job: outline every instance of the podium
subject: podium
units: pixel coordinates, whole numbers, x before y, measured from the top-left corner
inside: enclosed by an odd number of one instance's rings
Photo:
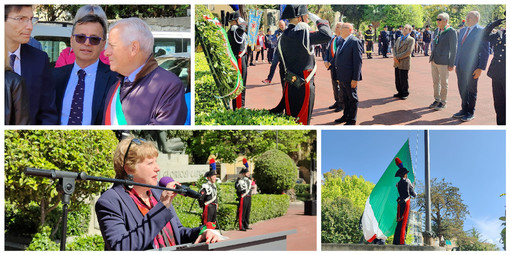
[[[296,229],[291,230],[255,236],[238,239],[234,239],[224,240],[220,242],[209,244],[202,243],[196,244],[185,244],[157,249],[154,249],[150,251],[181,251],[185,250],[194,251],[207,251],[211,250],[224,251],[238,250],[251,251],[285,251],[287,248],[287,235],[297,233]]]

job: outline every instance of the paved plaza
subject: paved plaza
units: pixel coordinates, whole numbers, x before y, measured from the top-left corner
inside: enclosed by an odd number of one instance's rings
[[[387,58],[374,54],[374,58],[369,60],[363,55],[362,80],[358,84],[359,103],[357,125],[496,125],[496,116],[493,104],[492,85],[491,79],[487,75],[487,70],[483,71],[478,84],[478,96],[475,111],[475,119],[466,123],[451,116],[460,110],[461,102],[455,71],[450,72],[449,81],[447,108],[441,111],[436,111],[427,107],[434,101],[431,70],[428,58],[421,53],[412,58],[409,79],[410,94],[407,100],[402,100],[392,97],[396,92],[394,80],[394,71],[392,54]],[[274,107],[280,100],[282,93],[278,66],[271,84],[267,85],[262,83],[269,73],[270,63],[261,63],[259,58],[259,63],[248,68],[248,73],[246,99],[246,107],[252,109],[269,109]],[[327,108],[334,103],[330,74],[324,65],[321,57],[315,57],[318,68],[315,78],[316,90],[315,103],[311,121],[311,125],[339,125],[333,121],[342,116],[342,112],[335,112]],[[487,69],[492,58],[491,54],[487,67]]]

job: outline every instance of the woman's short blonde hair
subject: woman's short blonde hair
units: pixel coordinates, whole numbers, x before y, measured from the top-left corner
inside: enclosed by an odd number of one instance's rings
[[[140,140],[141,143],[139,144],[132,142],[135,137],[130,137],[120,141],[114,153],[114,167],[116,174],[116,178],[121,179],[125,179],[127,175],[125,168],[128,167],[134,169],[137,163],[141,162],[147,158],[156,158],[158,155],[158,151],[154,145],[150,142],[144,140]],[[129,147],[129,151],[125,159],[126,152]],[[131,144],[130,148],[129,146]]]

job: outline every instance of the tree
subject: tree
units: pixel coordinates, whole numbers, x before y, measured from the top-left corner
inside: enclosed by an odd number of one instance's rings
[[[423,22],[424,16],[423,5],[385,5],[382,9],[385,18],[381,25],[387,25],[390,27],[398,28],[399,25],[403,25],[407,24],[414,25],[418,28],[423,27]]]
[[[48,169],[77,172],[84,172],[91,176],[114,177],[113,163],[112,156],[117,144],[117,139],[112,131],[104,130],[6,130],[5,135],[5,199],[14,204],[21,210],[27,210],[32,203],[36,203],[40,208],[40,226],[45,224],[48,213],[57,208],[61,199],[55,187],[55,182],[47,178],[27,176],[23,173],[25,167]],[[91,181],[82,181],[76,183],[70,206],[70,211],[78,207],[86,200],[108,187],[110,184]]]
[[[458,245],[460,250],[463,251],[496,251],[497,249],[496,245],[491,243],[488,243],[487,240],[483,239],[480,232],[476,229],[473,226],[473,228],[462,234],[458,239]]]
[[[262,154],[255,158],[255,168],[253,174],[253,178],[257,181],[257,185],[261,192],[267,194],[280,194],[294,187],[297,177],[297,168],[294,162],[288,155],[281,151],[276,149],[272,149]]]
[[[432,178],[430,192],[431,200],[431,213],[432,229],[438,237],[442,236],[446,239],[450,239],[459,236],[462,232],[464,221],[469,212],[467,209],[467,205],[464,204],[460,190],[451,183],[446,181],[444,178],[440,181],[436,178]],[[418,195],[417,204],[421,212],[424,212],[425,208],[425,193],[423,192]]]
[[[345,22],[349,22],[353,23],[354,27],[358,29],[360,28],[360,24],[366,21],[364,15],[364,5],[332,5],[331,7],[333,11],[337,11],[340,12],[340,20],[344,20]],[[334,25],[336,24],[331,24]]]
[[[321,233],[323,243],[357,243],[361,238],[362,232],[359,228],[359,221],[363,213],[363,210],[367,199],[375,185],[369,181],[365,181],[362,176],[345,176],[345,172],[341,169],[334,169],[324,174],[324,183],[321,188],[322,192],[321,197],[322,208],[321,209],[322,220],[321,224],[322,228]]]

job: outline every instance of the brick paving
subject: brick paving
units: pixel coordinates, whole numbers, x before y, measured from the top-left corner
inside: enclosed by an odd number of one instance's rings
[[[280,217],[265,221],[258,222],[249,226],[253,229],[252,230],[244,231],[223,231],[222,234],[232,239],[236,239],[284,231],[296,229],[297,233],[289,235],[287,238],[287,251],[317,251],[317,217],[315,216],[304,215],[304,203],[300,203],[291,203],[285,216]]]
[[[494,110],[491,80],[487,75],[486,70],[482,72],[478,85],[478,95],[474,120],[465,122],[452,118],[452,115],[460,110],[461,99],[458,90],[457,79],[455,71],[450,72],[449,81],[447,109],[438,112],[427,107],[434,101],[433,95],[432,78],[430,72],[431,67],[427,57],[422,54],[418,54],[412,59],[409,73],[410,95],[406,101],[393,98],[396,91],[394,83],[394,72],[392,54],[387,59],[375,54],[374,58],[369,60],[363,55],[362,75],[363,79],[359,84],[358,93],[360,101],[358,111],[357,125],[496,125],[496,115]],[[270,63],[259,63],[248,68],[246,107],[254,109],[269,109],[275,106],[281,98],[282,90],[278,70],[278,66],[271,85],[265,85],[261,81],[265,79],[269,73]],[[329,71],[325,68],[321,57],[317,57],[318,70],[315,78],[316,90],[315,104],[311,121],[311,125],[338,125],[333,121],[342,116],[342,112],[336,113],[327,108],[334,103],[333,94]],[[490,56],[488,64],[492,57]]]

